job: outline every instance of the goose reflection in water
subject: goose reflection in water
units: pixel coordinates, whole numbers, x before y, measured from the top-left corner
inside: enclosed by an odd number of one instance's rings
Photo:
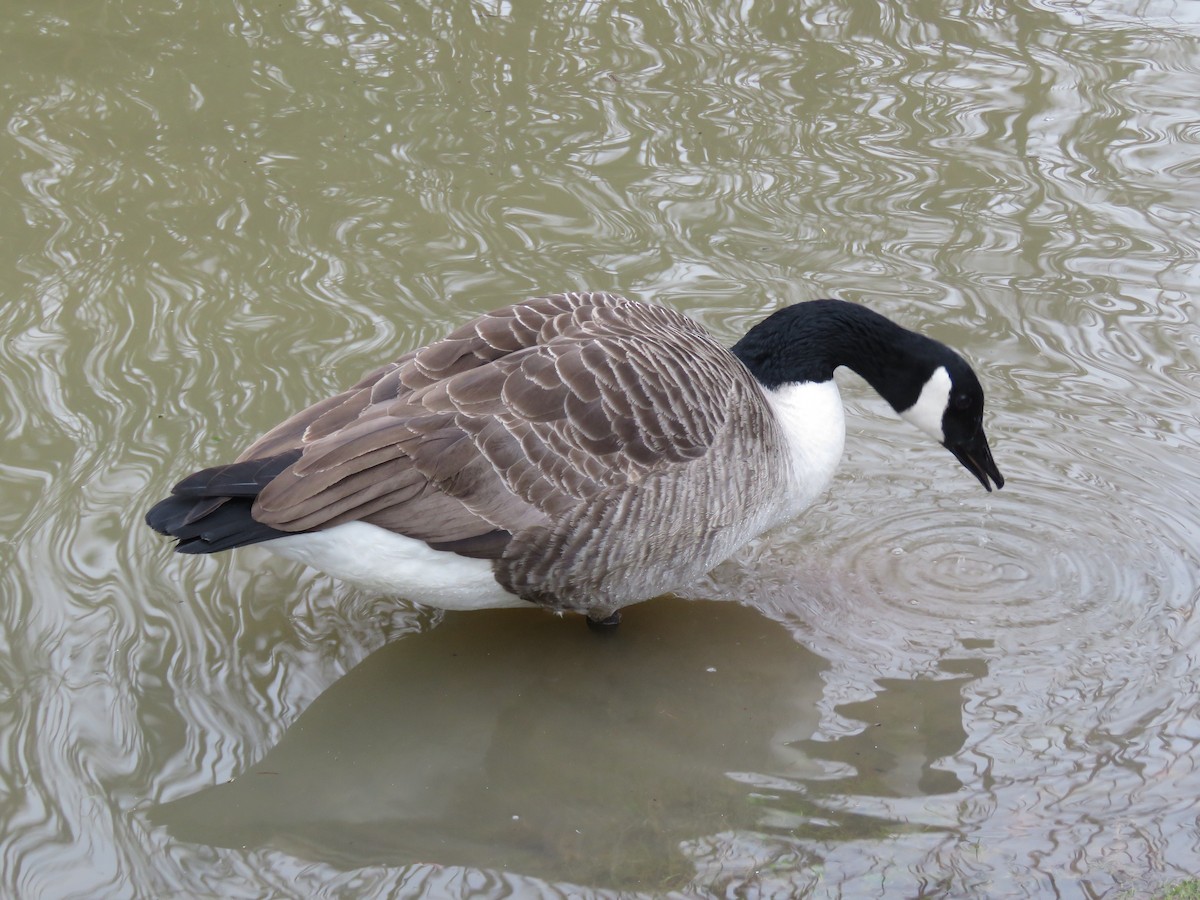
[[[391,644],[371,655],[320,696],[261,761],[231,782],[155,807],[150,818],[184,841],[217,846],[275,846],[343,868],[424,862],[521,872],[525,875],[626,888],[684,884],[695,872],[680,846],[723,831],[773,832],[789,839],[880,836],[895,831],[898,823],[828,809],[818,798],[852,788],[857,758],[870,784],[895,793],[954,791],[958,780],[930,768],[935,758],[955,753],[962,743],[960,681],[888,684],[863,733],[874,744],[900,747],[892,756],[861,757],[862,737],[815,742],[826,661],[798,644],[783,625],[736,603],[665,600],[629,609],[638,626],[600,637],[556,618],[508,610],[450,615],[431,632]],[[924,748],[910,739],[912,715],[947,719],[952,742]]]

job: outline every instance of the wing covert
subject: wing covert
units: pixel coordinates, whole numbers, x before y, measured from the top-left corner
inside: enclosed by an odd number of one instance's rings
[[[352,389],[296,415],[259,440],[246,454],[300,448],[302,457],[263,488],[255,507],[255,518],[281,530],[307,530],[359,518],[429,542],[501,547],[497,536],[544,523],[603,491],[633,489],[648,476],[704,456],[722,433],[731,406],[711,404],[713,396],[744,399],[750,376],[697,323],[679,313],[606,294],[565,294],[531,300],[481,317],[434,343],[372,373]]]

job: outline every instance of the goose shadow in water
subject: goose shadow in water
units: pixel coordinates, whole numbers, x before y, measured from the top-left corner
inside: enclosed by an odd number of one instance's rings
[[[262,761],[233,781],[151,809],[150,820],[186,842],[233,847],[274,846],[342,868],[424,862],[516,871],[531,876],[624,887],[684,882],[693,872],[680,843],[731,830],[773,831],[760,780],[787,808],[787,834],[798,837],[797,822],[819,816],[827,840],[830,812],[804,799],[803,783],[824,778],[827,767],[810,759],[826,662],[796,642],[783,626],[737,603],[659,600],[630,608],[618,633],[591,634],[576,621],[516,610],[450,615],[433,631],[382,647],[321,695]],[[899,825],[878,820],[856,824],[835,813],[850,833],[892,833]],[[780,782],[797,789],[780,798]]]

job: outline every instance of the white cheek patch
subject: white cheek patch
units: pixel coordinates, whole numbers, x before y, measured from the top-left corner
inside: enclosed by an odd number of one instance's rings
[[[940,443],[945,440],[942,425],[943,416],[948,405],[951,387],[951,379],[945,367],[938,367],[925,384],[917,401],[908,409],[901,412],[901,416],[916,427],[935,438]]]

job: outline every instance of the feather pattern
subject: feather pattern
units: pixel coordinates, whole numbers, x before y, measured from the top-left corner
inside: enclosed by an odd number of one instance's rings
[[[253,519],[281,532],[309,531],[358,520],[467,555],[493,559],[499,584],[516,595],[556,609],[609,609],[678,587],[699,576],[744,541],[752,520],[762,519],[785,488],[788,473],[777,467],[731,469],[723,461],[773,453],[784,441],[753,376],[695,322],[677,312],[603,293],[570,293],[538,298],[491,313],[371,374],[346,392],[303,411],[261,438],[242,455],[241,462],[299,449],[299,459],[264,486],[254,502]],[[705,510],[703,517],[679,515],[688,510]]]

